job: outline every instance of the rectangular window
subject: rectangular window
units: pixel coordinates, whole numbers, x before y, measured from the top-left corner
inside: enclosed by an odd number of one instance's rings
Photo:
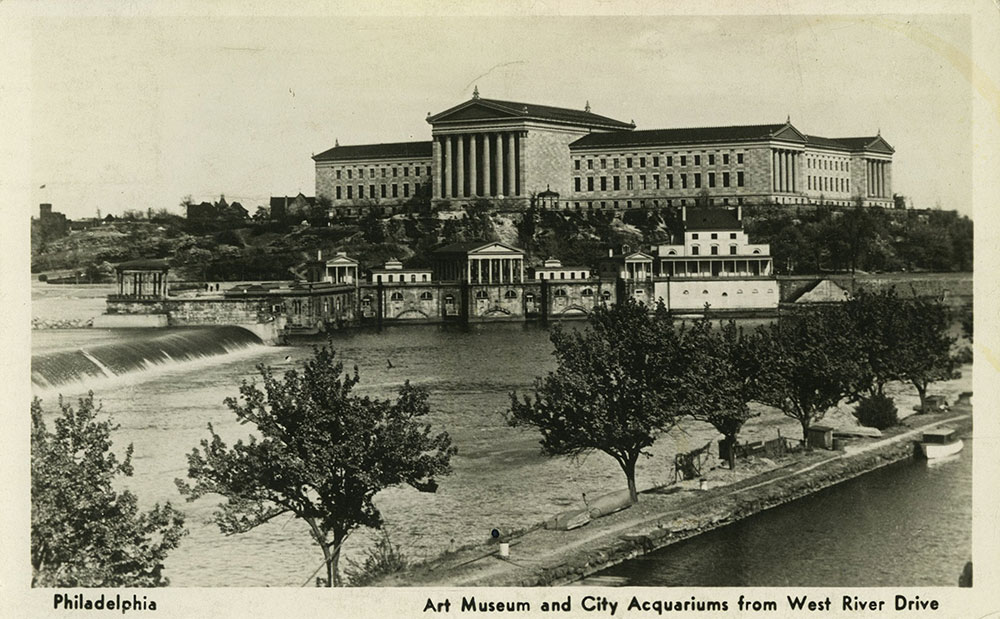
[[[574,167],[576,170],[580,170],[581,166],[581,163],[579,159],[576,159],[574,162]]]
[[[667,156],[666,159],[666,163],[667,167],[673,167],[672,156]]]
[[[347,171],[347,177],[348,179],[352,179],[352,171],[353,170],[349,169]]]
[[[729,160],[730,158],[728,153],[724,153],[723,156],[723,164],[727,166],[730,162]]]
[[[659,168],[659,156],[654,156],[653,159],[653,167]]]
[[[692,255],[696,256],[699,255],[699,248],[697,245],[693,246],[692,247]],[[682,201],[682,205],[683,205],[685,201],[683,199]]]
[[[403,169],[403,175],[404,177],[408,177],[409,175],[409,168],[408,166],[404,166]]]
[[[682,155],[681,157],[680,155],[680,165],[682,166],[686,166],[686,159],[687,159],[686,155]]]
[[[737,246],[733,245],[731,245],[730,248],[730,254],[732,255],[736,255],[737,253]]]
[[[674,179],[673,174],[667,174],[666,176],[667,186],[670,190],[674,188]],[[660,187],[655,187],[658,188]]]
[[[724,172],[723,175],[723,186],[726,187],[730,187],[730,173],[728,172]]]
[[[393,167],[392,170],[392,175],[393,177],[397,177],[398,175],[398,169],[397,167]]]
[[[629,175],[627,176],[626,177],[626,189],[629,190],[633,190],[634,188],[634,180],[633,176]]]
[[[398,185],[394,182],[391,187],[392,193],[392,197],[394,198],[398,197]]]
[[[694,176],[694,184],[695,188],[700,188],[701,186],[701,174],[699,173],[695,173]]]
[[[681,187],[685,189],[687,188],[687,174],[682,174],[680,175],[681,181]]]
[[[382,178],[386,178],[387,176],[387,168],[383,168],[385,167],[381,168],[381,176]]]
[[[653,177],[653,181],[654,189],[660,189],[660,175],[658,174],[654,174]],[[672,177],[668,176],[671,180],[671,187],[672,185]]]
[[[715,163],[715,155],[713,154],[709,154],[708,157],[708,161],[709,165],[714,165]]]
[[[605,158],[601,158],[600,161],[600,165],[601,169],[606,169],[607,167],[607,159]]]
[[[701,164],[701,159],[700,155],[696,154],[695,156],[694,154],[694,165],[696,166],[700,166]]]
[[[349,199],[353,199],[353,188],[352,186],[348,186],[346,187],[347,193],[347,198]]]
[[[340,171],[339,169],[335,171],[335,178],[338,180],[342,179],[341,178],[341,169]]]
[[[370,168],[369,171],[369,178],[375,178],[375,168]]]
[[[639,167],[641,168],[645,168],[646,166],[646,158],[644,157],[640,157],[639,160]]]
[[[592,159],[587,161],[587,169],[589,170],[593,170],[594,168],[594,162]]]
[[[639,180],[640,178],[640,188],[644,190],[647,189],[647,179],[646,175],[640,175]]]
[[[581,179],[580,177],[575,177],[574,180],[574,188],[576,192],[580,192],[582,184]]]
[[[617,158],[613,158],[613,167],[614,169],[618,169],[619,167],[619,158],[615,157]]]
[[[616,175],[612,177],[613,181],[613,189],[616,190],[620,190],[620,177]]]
[[[730,233],[730,239],[736,239],[737,237],[737,233],[733,232],[734,233]]]
[[[606,191],[607,189],[607,177],[602,176],[601,178],[600,176],[600,187],[601,191]]]
[[[709,187],[713,187],[713,189],[716,185],[716,177],[715,173],[708,173]]]
[[[710,239],[713,240],[717,240],[718,238],[718,234],[716,233],[711,233],[710,235]]]
[[[633,161],[631,157],[627,157],[629,158],[626,158],[626,168],[632,168],[632,165]]]
[[[404,183],[402,187],[403,187],[403,196],[405,197],[409,197],[410,195],[410,184],[408,183]]]
[[[591,191],[590,192],[594,191],[594,177],[588,177],[587,180],[587,191]]]
[[[429,178],[431,175],[431,166],[426,166],[426,174]]]
[[[387,188],[386,184],[381,184],[380,187],[380,196],[383,198],[387,197]]]
[[[737,156],[737,164],[743,164],[744,162],[744,157],[743,153],[738,153]]]
[[[376,196],[376,187],[374,184],[370,184],[369,187],[369,195],[368,193],[369,198],[375,198]]]
[[[341,186],[337,186],[335,192],[336,190],[336,199],[339,200],[341,199]]]
[[[698,240],[699,238],[699,234],[697,233],[692,233],[692,240]]]
[[[744,186],[744,172],[742,171],[738,171],[737,174],[737,186],[742,187]]]

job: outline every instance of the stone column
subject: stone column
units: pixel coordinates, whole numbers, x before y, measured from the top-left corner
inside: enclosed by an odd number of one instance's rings
[[[456,160],[457,181],[456,179],[456,193],[459,198],[465,197],[464,180],[464,162],[465,140],[465,136],[459,134],[456,138],[457,145]]]
[[[777,167],[777,157],[776,150],[772,149],[771,152],[771,178],[772,182],[771,191],[777,191],[778,184]]]
[[[470,142],[469,151],[469,166],[470,188],[469,195],[473,197],[478,196],[477,169],[477,146],[478,138],[477,134],[471,134],[469,137]]]
[[[491,284],[493,283],[493,260],[491,259],[487,259],[488,269],[488,283]]]
[[[504,194],[504,180],[503,175],[504,167],[503,138],[504,134],[499,132],[496,136],[496,162],[495,166],[496,174],[496,194],[500,195]]]
[[[491,156],[490,151],[492,139],[490,133],[483,133],[483,195],[487,197],[492,196],[492,179],[491,181],[492,171]]]
[[[443,181],[443,192],[442,197],[446,199],[451,198],[451,168],[452,164],[451,145],[451,137],[446,135],[441,137],[444,142],[444,152]]]
[[[887,197],[888,193],[886,190],[885,176],[886,162],[880,162],[880,184],[881,194],[883,197]]]
[[[793,192],[797,191],[797,175],[798,153],[792,152],[791,159],[791,176],[792,180],[791,185],[791,189]]]
[[[521,259],[518,259],[519,273],[519,278],[518,282],[523,284],[524,280],[523,258],[519,258]]]
[[[509,186],[508,195],[516,195],[515,159],[515,136],[513,132],[507,134],[508,154],[506,164],[507,162],[507,178]]]
[[[432,198],[439,199],[443,197],[442,183],[443,173],[442,175],[443,161],[443,150],[440,136],[434,138],[432,148],[433,155],[432,158],[434,164],[432,169],[435,171],[432,188]]]

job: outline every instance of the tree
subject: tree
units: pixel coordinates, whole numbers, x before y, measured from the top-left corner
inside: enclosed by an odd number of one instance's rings
[[[252,424],[259,434],[228,447],[209,424],[210,437],[188,455],[188,475],[195,483],[176,480],[181,493],[193,500],[212,492],[226,498],[214,517],[221,531],[227,535],[247,532],[287,512],[304,521],[324,557],[327,586],[339,585],[338,563],[341,549],[351,532],[361,525],[379,530],[383,520],[372,498],[383,488],[405,483],[428,493],[437,489],[436,476],[450,473],[450,458],[456,452],[447,433],[431,434],[430,426],[422,421],[429,412],[426,391],[405,383],[395,401],[351,395],[359,379],[356,367],[352,375],[346,374],[331,348],[321,347],[302,366],[276,378],[269,367],[258,365],[264,391],[254,383],[242,382],[239,399],[227,398],[225,402],[241,422]]]
[[[811,423],[818,421],[849,392],[852,379],[858,371],[856,356],[857,342],[849,332],[849,327],[842,307],[797,310],[793,315],[784,314],[777,322],[758,329],[761,358],[761,373],[758,380],[758,401],[778,409],[786,416],[799,421],[805,440]]]
[[[905,329],[903,340],[895,353],[899,356],[900,378],[911,382],[917,390],[920,400],[920,406],[923,411],[929,385],[937,381],[957,378],[958,358],[951,352],[956,339],[949,334],[951,319],[950,310],[940,302],[924,298],[915,298],[906,304],[904,325]]]
[[[848,322],[848,333],[857,340],[857,369],[853,375],[849,390],[852,401],[884,394],[885,384],[902,379],[902,357],[899,350],[908,336],[910,318],[907,314],[907,303],[899,298],[894,288],[871,292],[861,288],[845,303],[844,308]]]
[[[722,434],[730,468],[735,470],[735,449],[740,431],[745,422],[759,414],[750,410],[749,403],[756,398],[758,378],[762,370],[760,361],[758,335],[745,333],[731,320],[714,329],[708,317],[703,317],[690,326],[679,329],[677,359],[684,369],[670,383],[681,412],[697,420],[708,422]]]
[[[592,450],[599,450],[613,457],[624,472],[632,502],[638,501],[634,470],[638,459],[654,443],[658,435],[675,425],[677,420],[666,389],[667,372],[671,370],[674,332],[665,308],[660,303],[652,317],[646,307],[629,298],[608,308],[597,307],[589,318],[587,328],[579,331],[553,330],[551,337],[559,367],[544,378],[536,378],[534,399],[526,394],[521,401],[513,391],[507,419],[511,426],[529,425],[537,428],[542,434],[541,447],[545,454],[578,456]]]
[[[111,434],[119,428],[108,420],[98,420],[100,407],[94,404],[92,392],[80,399],[76,409],[59,398],[61,413],[54,421],[54,431],[50,433],[44,421],[41,401],[35,397],[31,405],[31,539],[32,585],[46,587],[147,587],[168,585],[162,573],[167,552],[176,548],[185,532],[183,515],[168,503],[161,507],[157,504],[148,512],[138,511],[136,496],[127,490],[116,491],[119,476],[132,476],[132,445],[128,446],[124,458],[120,460],[112,451]]]

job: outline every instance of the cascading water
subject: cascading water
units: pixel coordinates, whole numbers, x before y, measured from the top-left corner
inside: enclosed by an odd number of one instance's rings
[[[148,337],[148,333],[136,333],[136,337],[79,349],[56,351],[32,356],[32,381],[36,388],[44,389],[92,379],[109,378],[150,369],[154,367],[180,363],[206,357],[227,354],[250,347],[264,345],[256,335],[240,327],[223,326],[215,327],[178,329]]]

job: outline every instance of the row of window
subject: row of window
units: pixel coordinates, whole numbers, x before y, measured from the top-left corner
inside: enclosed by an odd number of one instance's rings
[[[357,199],[381,197],[379,198],[407,198],[411,196],[411,183],[392,184],[368,185],[368,191],[366,196],[365,185],[357,185]],[[348,185],[343,186],[337,185],[335,189],[335,200],[354,199],[354,186]],[[422,188],[429,191],[429,185],[425,183],[412,183],[412,196],[422,196]]]
[[[808,168],[828,170],[836,170],[849,172],[849,162],[845,160],[831,160],[806,156],[806,162]]]
[[[850,180],[845,178],[825,177],[821,177],[807,176],[809,190],[846,192],[850,192]]]
[[[422,168],[426,166],[426,177],[431,175],[431,166],[408,165],[406,166],[391,166],[393,167],[382,166],[378,168],[374,167],[367,167],[368,178],[376,178],[377,175],[383,178],[400,176],[408,178],[411,174],[411,168],[413,177],[418,177]],[[356,175],[359,180],[365,178],[365,166],[360,166],[356,168],[339,168],[335,169],[335,178],[339,181],[342,177],[342,172],[345,172],[346,179],[351,180]]]
[[[595,187],[599,187],[599,191],[609,191],[608,179],[611,178],[611,191],[622,190],[621,183],[622,176],[615,175],[610,177],[604,176],[596,177],[590,176],[586,177],[586,191],[591,192],[596,191]],[[710,171],[707,175],[707,186],[712,189],[718,186],[721,179],[721,186],[727,188],[732,186],[732,178],[729,172],[718,174]],[[694,189],[703,188],[703,173],[694,173],[691,178]],[[625,190],[636,190],[636,178],[632,175],[625,175]],[[638,175],[638,190],[649,190],[646,175]],[[680,188],[685,189],[689,188],[689,174],[679,174]],[[736,175],[736,187],[745,187],[745,176],[743,171],[738,171]],[[574,191],[583,192],[583,178],[578,176],[574,178]],[[665,174],[666,188],[675,189],[674,174]],[[661,189],[660,174],[652,174],[652,189]]]
[[[401,292],[396,291],[390,294],[389,301],[403,301],[404,297]],[[475,295],[476,300],[484,300],[489,298],[488,293],[484,290],[478,290]],[[432,293],[425,291],[418,296],[421,301],[429,301],[434,299]],[[513,290],[507,290],[504,294],[504,298],[509,300],[518,298],[517,292]],[[592,289],[588,288],[581,291],[581,296],[586,298],[593,297],[594,293]],[[566,297],[567,293],[565,289],[556,289],[553,293],[553,297]],[[369,295],[362,299],[362,306],[370,306],[372,299]],[[526,293],[525,300],[529,302],[533,302],[535,298],[533,293]],[[601,296],[606,300],[610,299],[611,295],[610,291],[604,291]],[[446,303],[453,303],[455,298],[449,294],[445,299]]]
[[[639,163],[635,167],[642,168],[647,168],[647,161],[651,161],[653,168],[660,168],[661,156],[632,156],[630,157],[604,157],[596,158],[592,157],[574,159],[574,169],[581,170],[584,160],[588,170],[594,170],[596,164],[601,169],[608,169],[609,160],[613,169],[619,169],[624,161],[624,168],[633,168],[635,163]],[[729,153],[722,153],[720,158],[722,165],[730,165],[731,158]],[[717,157],[713,152],[706,156],[707,165],[716,165]],[[688,156],[689,155],[676,155],[680,166],[688,166]],[[693,165],[698,166],[702,165],[702,154],[692,154]],[[675,154],[665,156],[666,167],[673,167]],[[736,164],[744,164],[744,153],[736,153]]]
[[[386,277],[385,281],[389,283],[396,282],[403,283],[407,281],[406,278],[407,274],[399,273],[401,274],[393,274],[389,273]],[[420,273],[420,281],[425,282],[429,281],[429,274],[425,273]],[[409,275],[409,282],[417,282],[417,274],[413,273]],[[375,274],[376,282],[383,282],[383,274]]]
[[[537,275],[539,275],[538,279],[551,279],[556,279],[556,272],[548,272],[548,277],[546,278],[546,272],[542,272]],[[588,279],[588,273],[582,270],[579,274],[579,279]],[[577,279],[577,272],[569,272],[569,279]],[[558,279],[567,279],[565,270],[564,272],[559,272],[559,276]]]
[[[774,291],[772,287],[766,290],[768,294],[773,294]],[[690,290],[685,290],[681,293],[684,295],[690,295]],[[744,294],[742,289],[737,289],[736,294]],[[752,289],[752,294],[759,294],[758,289]],[[709,290],[703,290],[701,294],[707,295],[709,294]],[[722,297],[726,297],[729,295],[726,291],[721,294]]]
[[[596,207],[602,209],[608,208],[608,201],[603,200],[598,202],[592,201],[587,201],[586,206],[588,210],[592,210]],[[581,211],[583,207],[581,201],[573,202],[573,208]],[[625,208],[629,209],[633,208],[633,200],[624,200]],[[618,199],[611,202],[615,210],[621,208],[621,203]],[[682,198],[678,200],[681,207],[689,205],[688,199]],[[709,205],[715,205],[720,204],[717,198],[708,198]],[[645,208],[648,202],[644,199],[637,200],[640,208]],[[722,205],[730,206],[730,199],[728,197],[720,199]],[[659,208],[660,204],[660,200],[651,200],[652,208]],[[668,208],[674,206],[674,199],[666,199],[665,203]],[[744,202],[742,197],[736,197],[736,204],[743,206]],[[692,205],[697,204],[693,200]]]
[[[691,233],[691,240],[699,240],[700,233]],[[717,233],[710,233],[710,240],[715,240],[719,238]],[[734,232],[731,232],[729,238],[732,239],[737,239],[738,233]]]

